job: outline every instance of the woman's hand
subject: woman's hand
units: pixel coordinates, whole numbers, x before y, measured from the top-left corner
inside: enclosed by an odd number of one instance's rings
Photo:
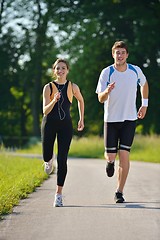
[[[56,92],[54,95],[54,97],[53,101],[57,102],[57,100],[58,102],[61,96],[61,93],[60,92]]]
[[[81,120],[79,120],[77,129],[78,131],[82,131],[84,128],[84,122]]]

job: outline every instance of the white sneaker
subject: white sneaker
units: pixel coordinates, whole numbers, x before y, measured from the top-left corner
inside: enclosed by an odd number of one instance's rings
[[[48,162],[44,162],[44,170],[47,174],[51,174],[53,171],[53,159],[52,159]]]
[[[58,194],[56,194],[55,197],[54,203],[54,207],[63,207],[62,199],[62,195]]]

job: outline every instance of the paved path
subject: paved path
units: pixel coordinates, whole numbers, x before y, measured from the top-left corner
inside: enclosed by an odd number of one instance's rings
[[[160,164],[155,164],[132,162],[127,184],[125,190],[126,203],[120,204],[115,204],[113,198],[116,185],[116,175],[111,178],[107,178],[105,174],[105,161],[92,159],[70,159],[68,163],[68,174],[64,190],[65,199],[64,202],[65,207],[61,208],[52,208],[53,199],[56,183],[56,177],[54,173],[35,193],[29,195],[29,198],[21,201],[19,206],[15,207],[13,213],[0,222],[0,240],[105,240],[160,240]]]

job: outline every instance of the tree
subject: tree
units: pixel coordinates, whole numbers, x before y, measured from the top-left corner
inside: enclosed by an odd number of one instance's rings
[[[0,67],[1,77],[1,83],[7,80],[7,82],[3,89],[1,88],[2,91],[5,95],[2,100],[9,106],[5,110],[4,107],[3,102],[1,102],[2,106],[1,117],[3,123],[5,118],[6,119],[5,111],[9,114],[9,108],[11,108],[13,113],[15,113],[17,123],[14,123],[14,130],[17,129],[18,132],[14,133],[15,132],[7,129],[8,128],[3,128],[3,124],[1,132],[6,135],[14,134],[24,136],[27,134],[36,136],[40,136],[40,124],[41,106],[40,102],[42,91],[42,85],[48,77],[47,72],[48,66],[51,62],[52,55],[56,55],[57,53],[54,40],[55,34],[54,25],[50,26],[54,11],[57,11],[59,6],[59,2],[35,0],[37,1],[28,1],[30,2],[15,0],[17,1],[3,1],[1,13],[1,27],[2,31],[1,52],[1,59],[3,63]],[[7,125],[12,120],[10,116],[7,120]],[[17,81],[13,82],[12,78]],[[18,93],[22,92],[22,94]]]
[[[81,86],[85,96],[86,104],[86,115],[87,129],[93,131],[102,132],[102,127],[100,123],[100,117],[102,116],[103,108],[98,103],[94,93],[100,71],[107,65],[112,64],[111,48],[115,40],[123,39],[128,43],[130,52],[129,61],[136,65],[140,66],[147,77],[150,87],[150,97],[148,114],[144,121],[138,122],[144,125],[144,133],[148,133],[153,132],[160,133],[160,125],[158,122],[160,112],[160,108],[157,108],[159,86],[159,61],[160,57],[159,38],[159,32],[156,30],[159,28],[160,22],[159,12],[160,8],[159,0],[142,0],[137,2],[133,1],[119,0],[108,1],[102,0],[98,2],[96,1],[81,1],[77,1],[77,9],[74,5],[74,13],[72,14],[67,23],[67,17],[64,16],[64,20],[60,26],[65,29],[69,36],[67,36],[64,46],[65,51],[69,54],[73,62],[72,71],[72,77],[76,76],[76,80]],[[75,20],[77,15],[78,17],[77,21]],[[153,99],[154,93],[156,95]],[[82,74],[77,74],[79,72]],[[155,109],[154,114],[153,109]]]
[[[157,105],[159,98],[159,92],[160,88],[159,81],[160,76],[159,69],[160,60],[159,37],[159,31],[160,19],[159,15],[160,7],[159,0],[143,0],[136,2],[132,0],[102,0],[98,1],[80,0],[69,0],[65,1],[61,0],[33,0],[29,1],[19,0],[2,0],[0,14],[0,85],[1,83],[0,92],[1,96],[0,107],[0,134],[4,136],[14,136],[18,137],[31,136],[40,136],[40,126],[42,115],[42,87],[48,82],[52,80],[49,71],[53,63],[58,56],[66,57],[70,61],[71,70],[68,78],[79,85],[84,96],[85,100],[85,134],[102,134],[103,124],[103,106],[98,103],[95,91],[99,75],[102,69],[106,66],[112,64],[111,48],[115,40],[122,39],[128,42],[130,53],[128,61],[141,67],[149,82],[150,88],[150,97],[148,113],[146,118],[137,124],[143,124],[144,133],[160,133],[160,126],[159,121],[160,109]],[[72,108],[73,124],[76,125],[78,119],[76,101],[74,101]]]

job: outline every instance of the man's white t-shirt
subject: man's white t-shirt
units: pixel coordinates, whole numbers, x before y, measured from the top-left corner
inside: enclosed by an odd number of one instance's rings
[[[113,65],[107,67],[103,69],[100,75],[96,90],[97,94],[104,91],[109,83],[111,83],[115,82],[115,86],[114,88],[110,93],[107,100],[104,103],[104,121],[107,122],[122,122],[126,120],[136,120],[137,118],[136,100],[137,92],[137,85],[144,86],[145,82],[146,82],[146,78],[141,69],[137,66],[129,64],[127,64],[127,68],[125,72],[120,72],[115,69]]]

